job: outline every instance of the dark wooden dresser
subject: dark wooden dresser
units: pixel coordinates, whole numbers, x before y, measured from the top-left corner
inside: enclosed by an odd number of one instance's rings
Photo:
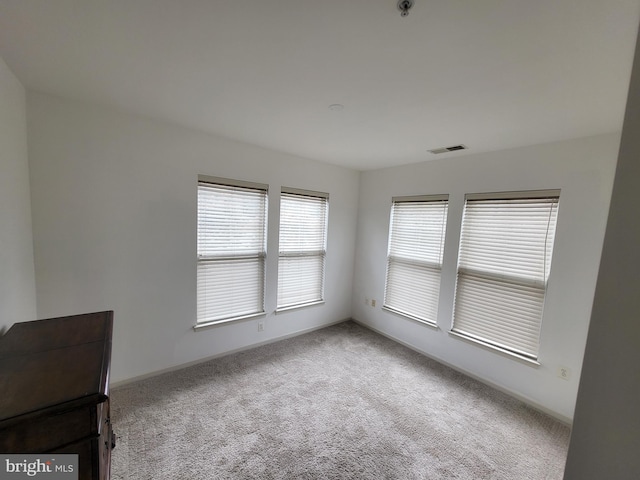
[[[113,312],[109,311],[14,324],[0,339],[0,453],[75,453],[79,455],[79,479],[109,479],[111,451],[115,444],[115,437],[111,429],[109,403],[109,377],[113,320]]]

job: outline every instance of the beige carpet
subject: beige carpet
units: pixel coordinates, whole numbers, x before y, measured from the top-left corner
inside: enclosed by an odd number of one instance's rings
[[[435,362],[354,323],[348,322],[112,390],[112,418],[118,442],[112,458],[112,479],[510,479],[562,479],[570,428],[514,399]]]

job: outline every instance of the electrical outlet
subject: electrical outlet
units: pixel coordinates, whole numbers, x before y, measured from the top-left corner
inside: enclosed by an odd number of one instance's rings
[[[264,321],[259,321],[258,324],[258,331],[260,332],[264,331]]]
[[[565,380],[569,380],[571,377],[571,369],[565,366],[558,366],[557,371],[557,376],[562,379]]]
[[[371,306],[374,307],[376,306],[376,301],[377,300],[373,299],[371,301]]]

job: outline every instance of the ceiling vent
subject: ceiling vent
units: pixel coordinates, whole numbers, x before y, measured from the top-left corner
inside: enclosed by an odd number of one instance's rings
[[[467,149],[468,148],[464,145],[460,144],[461,145],[458,145],[447,147],[440,148],[429,150],[430,153],[435,154],[445,153],[450,152]]]

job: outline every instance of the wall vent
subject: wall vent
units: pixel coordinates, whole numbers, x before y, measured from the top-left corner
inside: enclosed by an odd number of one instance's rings
[[[461,145],[457,145],[448,147],[439,148],[430,150],[428,151],[433,154],[437,154],[451,152],[466,149],[468,148],[464,145],[460,144]]]

